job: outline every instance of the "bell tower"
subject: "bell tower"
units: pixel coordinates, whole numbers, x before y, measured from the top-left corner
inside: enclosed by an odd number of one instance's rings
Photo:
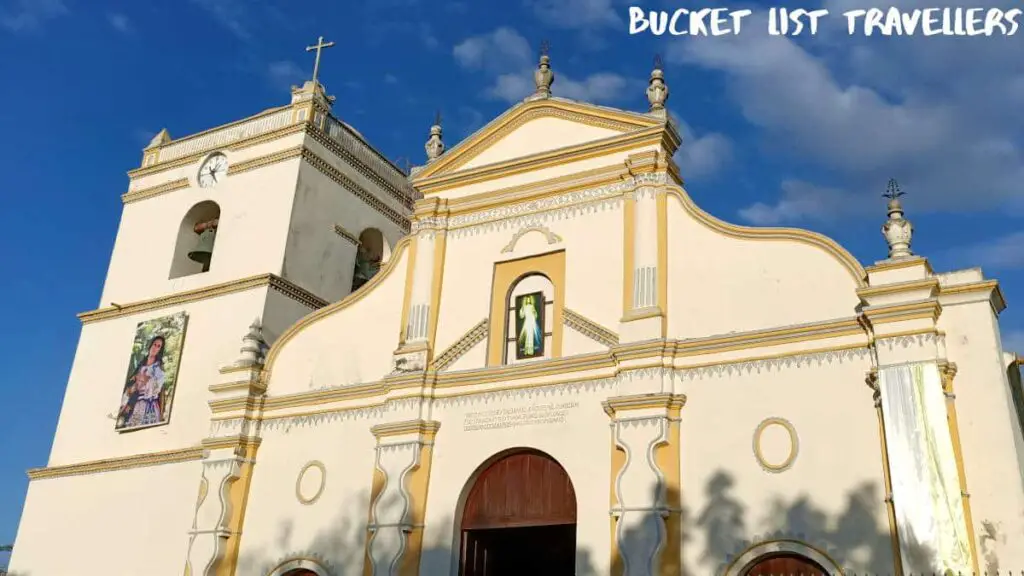
[[[212,422],[209,403],[225,385],[221,368],[237,357],[239,338],[257,317],[262,336],[269,345],[293,322],[361,287],[390,255],[390,250],[408,231],[414,196],[405,174],[348,124],[333,114],[333,99],[318,79],[321,51],[333,45],[320,40],[315,46],[316,62],[312,79],[291,90],[291,101],[242,119],[177,139],[162,129],[143,150],[141,165],[127,173],[130,180],[99,306],[78,315],[83,326],[47,466],[33,470],[18,542],[18,550],[36,558],[54,510],[64,510],[66,521],[89,525],[92,519],[74,518],[80,508],[65,494],[97,494],[94,509],[123,510],[123,497],[144,502],[143,486],[159,486],[161,503],[187,511],[195,508],[197,469]],[[166,526],[166,541],[178,541],[190,530],[188,525]],[[154,566],[181,565],[181,550],[165,558],[151,558]],[[122,471],[140,467],[133,477]],[[98,495],[95,482],[105,485]]]

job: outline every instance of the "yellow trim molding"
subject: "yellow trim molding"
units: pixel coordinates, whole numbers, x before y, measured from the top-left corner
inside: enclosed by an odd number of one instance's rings
[[[865,269],[853,255],[832,239],[821,234],[805,230],[792,228],[761,228],[741,226],[724,222],[705,212],[695,204],[683,188],[670,184],[666,190],[678,200],[687,213],[709,228],[733,238],[770,241],[785,240],[810,245],[823,250],[844,266],[856,282],[858,288],[867,286]]]
[[[963,459],[963,451],[959,429],[954,390],[954,381],[957,371],[956,363],[945,362],[939,365],[941,376],[949,426],[961,493],[964,517],[966,525],[972,559],[972,568],[975,574],[980,573],[980,565],[977,550],[975,532],[968,488],[966,469]]]
[[[301,504],[308,505],[314,504],[321,496],[326,486],[327,476],[327,472],[323,463],[317,460],[313,460],[305,464],[297,475],[295,489],[296,498]],[[302,482],[306,474],[314,468],[320,471],[321,477],[320,484],[312,496],[304,496],[301,487]]]
[[[179,463],[199,460],[203,458],[204,448],[199,447],[188,448],[91,461],[74,464],[29,469],[27,473],[30,480],[37,480],[117,471],[158,465]]]
[[[263,274],[150,299],[98,309],[77,314],[82,324],[126,316],[148,311],[202,300],[257,288],[268,287],[279,292],[312,309],[322,308],[327,305],[326,301],[285,279],[273,274]]]
[[[488,354],[487,366],[499,366],[505,364],[509,295],[515,284],[525,276],[534,273],[546,276],[552,284],[553,291],[552,334],[551,358],[560,358],[562,351],[562,335],[565,286],[565,250],[496,263],[493,272]],[[515,363],[516,368],[522,366]]]
[[[180,178],[165,183],[145,188],[138,189],[127,192],[121,196],[122,202],[126,204],[137,201],[155,197],[170,192],[190,187],[190,183],[188,178]]]
[[[799,450],[799,440],[795,429],[789,421],[779,417],[772,417],[764,420],[756,427],[753,437],[753,449],[755,457],[759,463],[766,471],[774,473],[782,472],[791,468],[797,457]],[[761,444],[764,432],[771,426],[780,426],[787,432],[790,446],[788,455],[780,463],[773,463],[768,461],[763,452]]]

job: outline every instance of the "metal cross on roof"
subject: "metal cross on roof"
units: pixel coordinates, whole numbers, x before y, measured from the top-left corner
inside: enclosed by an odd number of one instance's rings
[[[333,41],[325,43],[323,36],[320,36],[316,45],[306,47],[307,52],[315,51],[316,53],[315,61],[312,79],[314,84],[317,83],[322,49],[331,47],[335,45]]]
[[[550,49],[550,43],[545,38],[540,44],[540,56],[548,56]]]

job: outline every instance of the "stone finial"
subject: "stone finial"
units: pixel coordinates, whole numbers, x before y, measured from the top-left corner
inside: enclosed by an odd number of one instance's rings
[[[262,326],[260,318],[256,317],[250,326],[249,330],[242,340],[242,345],[239,358],[235,363],[236,366],[256,366],[263,364],[265,351],[267,346],[262,334]]]
[[[910,248],[913,231],[913,227],[910,221],[904,218],[904,212],[899,198],[904,195],[895,179],[890,179],[886,193],[882,196],[889,199],[888,206],[888,219],[882,226],[881,231],[889,246],[889,259],[907,258],[913,256]]]
[[[667,116],[665,104],[669,96],[669,89],[664,80],[663,66],[660,55],[655,57],[654,65],[646,92],[647,97],[650,104],[649,113],[663,117]]]
[[[171,141],[172,139],[167,129],[163,128],[160,132],[155,135],[145,149],[149,149],[151,148],[158,147]]]
[[[541,45],[539,62],[537,70],[533,73],[536,87],[536,92],[528,99],[539,99],[546,98],[551,96],[551,87],[556,77],[550,67],[550,59],[548,52],[550,47],[547,41],[543,41]]]
[[[428,162],[432,162],[441,156],[445,150],[445,146],[442,139],[441,113],[437,112],[434,123],[430,129],[430,135],[425,145],[425,149],[428,160]]]

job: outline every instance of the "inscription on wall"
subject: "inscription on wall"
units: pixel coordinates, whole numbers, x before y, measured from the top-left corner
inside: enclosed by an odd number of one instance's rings
[[[542,404],[520,407],[512,407],[466,413],[464,421],[464,431],[470,431],[515,428],[520,427],[564,423],[569,410],[578,407],[578,402],[570,402]]]

